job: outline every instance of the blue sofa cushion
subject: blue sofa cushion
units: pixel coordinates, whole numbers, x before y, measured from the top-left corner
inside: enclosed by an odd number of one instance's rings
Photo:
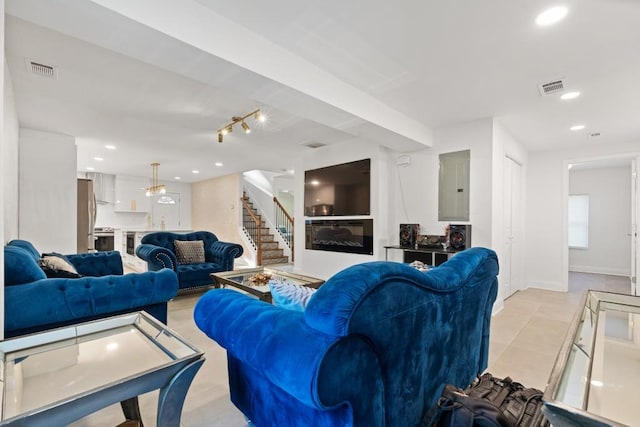
[[[50,253],[48,254],[44,254],[38,263],[48,278],[77,278],[82,277],[68,259],[64,255],[56,253]]]
[[[299,285],[279,280],[271,280],[269,283],[269,287],[274,305],[293,310],[300,311],[304,311],[305,307],[312,296],[315,293],[316,289],[306,286]]]
[[[9,245],[4,247],[5,281],[5,286],[18,285],[44,279],[46,279],[46,274],[39,266],[36,260],[28,250],[22,247],[13,245]]]
[[[208,262],[198,264],[188,264],[178,265],[176,270],[178,277],[178,281],[181,289],[197,286],[207,285],[208,286],[214,284],[209,275],[213,272],[225,271],[220,264]]]

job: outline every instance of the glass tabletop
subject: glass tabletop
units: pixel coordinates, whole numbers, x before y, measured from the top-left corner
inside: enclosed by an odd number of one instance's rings
[[[36,409],[56,404],[82,394],[98,390],[113,384],[172,364],[181,359],[202,355],[200,351],[188,344],[157,321],[143,312],[126,315],[8,340],[0,343],[0,365],[2,389],[2,411],[0,419],[4,420]]]
[[[323,280],[311,277],[273,269],[265,268],[251,268],[253,269],[237,270],[221,273],[213,273],[216,277],[242,285],[251,287],[251,288],[265,293],[270,291],[268,284],[268,280],[282,281],[303,286],[307,286],[313,284],[322,284]],[[255,280],[265,276],[261,275],[267,275],[268,279],[265,281]]]
[[[611,420],[610,425],[634,425],[640,417],[640,406],[635,405],[637,384],[640,380],[640,297],[604,292],[589,291],[585,297],[579,313],[576,317],[554,367],[545,396],[551,407],[557,404],[565,409],[572,408],[589,418]]]

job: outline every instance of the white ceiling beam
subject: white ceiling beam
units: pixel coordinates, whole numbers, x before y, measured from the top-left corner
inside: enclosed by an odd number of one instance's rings
[[[224,17],[195,1],[185,0],[178,2],[170,0],[90,0],[94,3],[196,48],[332,106],[363,120],[381,129],[376,139],[376,132],[367,132],[366,136],[381,141],[398,136],[395,148],[416,149],[420,146],[432,147],[432,130],[419,122],[397,111],[368,94],[340,80],[309,62]],[[362,126],[359,122],[354,129]]]

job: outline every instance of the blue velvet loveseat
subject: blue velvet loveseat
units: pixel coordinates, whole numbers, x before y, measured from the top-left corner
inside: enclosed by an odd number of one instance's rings
[[[23,240],[12,240],[4,248],[5,338],[12,337],[124,313],[144,310],[162,322],[167,323],[167,302],[175,296],[178,290],[176,273],[168,269],[152,272],[123,274],[122,260],[119,252],[115,251],[67,255],[61,256],[72,264],[79,277],[47,277],[40,263],[44,258],[30,242]]]
[[[180,290],[214,285],[209,275],[213,273],[233,270],[235,259],[243,254],[243,248],[240,244],[219,241],[215,234],[207,231],[199,231],[183,234],[163,231],[150,233],[142,237],[140,245],[136,247],[135,252],[138,257],[146,261],[148,265],[148,270],[155,271],[165,268],[169,268],[177,273]],[[202,243],[201,259],[197,261],[191,260],[181,260],[176,250],[176,240],[178,243],[187,242]]]
[[[447,382],[464,388],[487,367],[491,312],[498,290],[498,264],[496,254],[489,249],[471,248],[457,254],[444,264],[427,272],[420,272],[405,264],[389,262],[372,262],[352,266],[334,275],[311,296],[304,311],[296,311],[268,304],[230,289],[211,289],[199,299],[194,310],[194,318],[198,328],[227,350],[231,401],[255,426],[313,426],[414,427],[419,425],[424,412],[435,403]]]

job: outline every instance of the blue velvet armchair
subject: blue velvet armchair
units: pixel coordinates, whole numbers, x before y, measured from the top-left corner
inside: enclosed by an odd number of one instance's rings
[[[182,234],[169,232],[153,232],[142,237],[141,244],[135,250],[136,255],[147,262],[149,271],[155,271],[165,268],[171,269],[177,273],[180,290],[214,285],[209,275],[213,273],[233,270],[234,264],[234,259],[242,255],[243,247],[238,244],[219,241],[216,235],[206,230]],[[179,264],[173,244],[176,240],[181,241],[203,241],[204,247],[204,262]]]
[[[402,263],[374,262],[352,266],[331,277],[310,299],[304,312],[289,310],[262,302],[230,289],[213,289],[204,294],[195,305],[194,318],[198,328],[227,350],[231,401],[257,426],[334,426],[399,427],[418,426],[424,412],[436,402],[444,385],[448,383],[464,388],[487,367],[491,312],[497,293],[498,262],[494,251],[482,248],[471,248],[457,254],[444,264],[427,272],[420,272]]]
[[[167,323],[167,303],[176,295],[178,288],[176,273],[168,269],[157,272],[133,273],[123,275],[122,259],[120,253],[116,251],[67,255],[65,257],[82,277],[76,278],[48,278],[38,263],[41,256],[34,246],[26,240],[13,240],[4,247],[5,338],[7,338],[130,312],[144,310],[162,322]]]

